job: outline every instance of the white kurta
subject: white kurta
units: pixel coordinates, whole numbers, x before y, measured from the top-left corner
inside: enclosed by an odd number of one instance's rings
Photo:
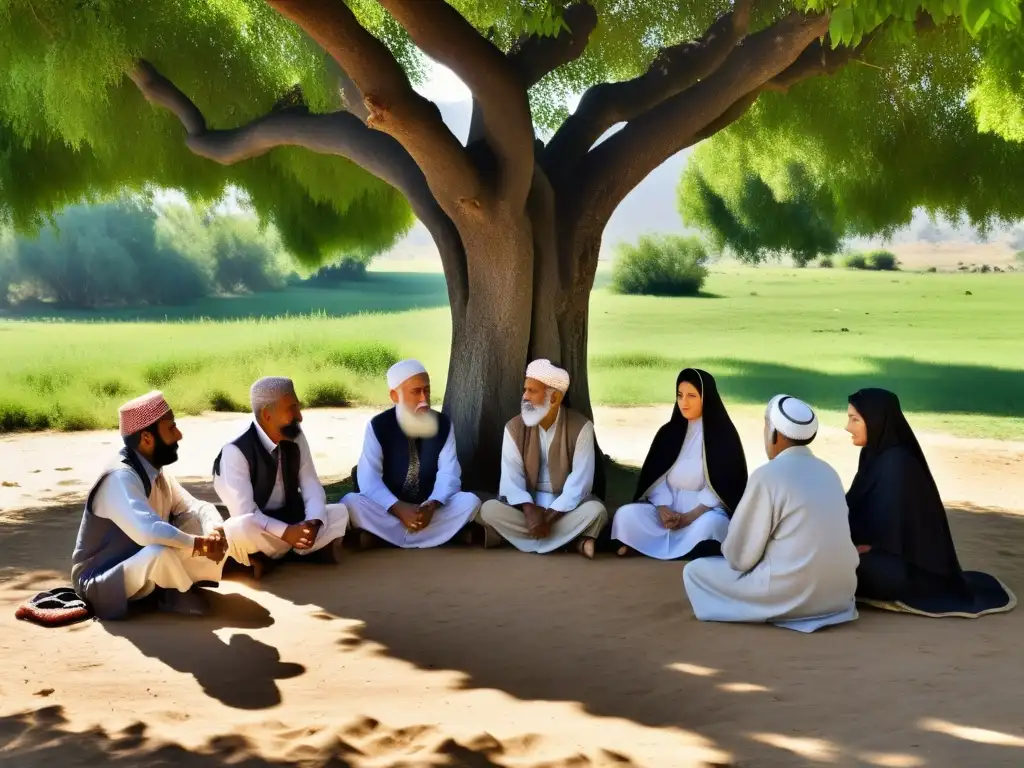
[[[154,468],[140,455],[140,461],[151,483],[151,492],[147,498],[142,482],[130,468],[119,468],[109,474],[97,490],[91,508],[95,516],[111,520],[142,549],[121,564],[124,575],[126,599],[135,600],[148,596],[157,587],[186,592],[197,582],[220,582],[226,558],[217,564],[204,556],[193,556],[195,537],[209,534],[221,526],[229,543],[229,552],[244,552],[247,538],[245,520],[224,522],[214,506],[193,497],[171,476]]]
[[[572,466],[560,494],[556,496],[552,489],[548,459],[551,445],[563,414],[560,410],[555,422],[548,430],[538,427],[540,439],[540,461],[536,493],[532,494],[528,491],[523,458],[515,441],[506,426],[503,439],[499,493],[506,503],[491,502],[483,507],[480,518],[520,551],[534,553],[547,553],[564,547],[582,535],[597,536],[607,517],[604,505],[598,500],[585,501],[592,493],[596,463],[593,424],[589,422],[579,432],[573,454]],[[514,522],[510,510],[525,503],[567,514],[552,526],[550,536],[542,541],[528,537],[518,509]]]
[[[835,470],[805,447],[792,447],[751,474],[744,494],[733,516],[723,548],[723,557],[697,560],[684,568],[684,585],[697,619],[709,621],[770,622],[804,631],[857,618],[854,599],[859,558],[851,539],[844,488]]]
[[[343,501],[350,513],[353,526],[369,532],[394,546],[404,548],[430,548],[446,543],[475,518],[481,502],[474,494],[461,492],[461,469],[457,456],[454,428],[451,428],[439,456],[435,482],[427,501],[437,501],[441,506],[435,511],[429,524],[420,531],[410,532],[403,526],[400,520],[388,511],[399,500],[383,482],[383,450],[370,423],[365,432],[362,452],[357,467],[360,492],[347,495]]]
[[[244,529],[245,540],[240,540],[241,551],[230,550],[230,554],[244,565],[250,565],[246,552],[260,552],[274,558],[284,557],[291,548],[281,539],[289,525],[264,513],[255,503],[248,463],[241,451],[232,442],[224,447],[221,456],[220,473],[214,476],[214,488],[229,512],[231,518],[247,518],[248,522]],[[323,522],[312,547],[306,550],[293,550],[300,555],[308,555],[343,537],[348,524],[349,513],[343,504],[327,505],[325,492],[317,474],[308,443],[304,433],[295,441],[301,454],[298,474],[306,521],[318,520]],[[275,485],[266,506],[268,512],[283,508],[287,497],[279,458]],[[257,433],[264,448],[270,453],[277,447],[257,422]]]
[[[653,486],[646,497],[647,501],[626,505],[620,508],[613,517],[612,538],[650,557],[665,560],[681,558],[690,553],[696,545],[705,540],[724,541],[729,528],[729,518],[724,506],[708,483],[704,470],[702,420],[698,419],[688,424],[686,436],[678,457],[668,473]],[[682,515],[701,505],[711,508],[694,522],[682,529],[668,531],[661,523],[657,507],[665,506]]]

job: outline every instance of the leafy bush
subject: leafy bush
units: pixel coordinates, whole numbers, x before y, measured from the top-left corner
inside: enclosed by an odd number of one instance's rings
[[[1022,250],[1015,253],[1015,260],[1020,264],[1024,265],[1024,250]]]
[[[868,254],[867,259],[871,269],[878,271],[895,271],[899,269],[897,257],[893,253],[883,250],[877,250]]]
[[[706,265],[708,254],[703,242],[698,238],[669,235],[641,237],[635,245],[623,243],[619,246],[613,274],[613,289],[620,294],[667,296],[693,296],[700,292],[708,273]]]
[[[819,259],[818,264],[820,268],[830,269],[834,267],[834,263],[832,257],[828,256],[824,256]]]
[[[848,269],[865,270],[869,269],[867,257],[861,253],[856,253],[849,255],[846,259],[845,264]]]

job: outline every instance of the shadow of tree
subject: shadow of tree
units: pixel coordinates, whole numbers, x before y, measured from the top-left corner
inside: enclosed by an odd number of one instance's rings
[[[439,736],[430,748],[408,747],[409,733],[427,731],[428,727],[392,728],[367,717],[339,728],[333,738],[325,739],[320,732],[315,744],[299,735],[289,734],[290,749],[286,758],[270,760],[257,754],[255,746],[243,735],[227,734],[210,739],[201,748],[189,750],[177,744],[156,741],[147,736],[148,727],[141,720],[114,734],[97,727],[84,733],[71,730],[62,708],[53,706],[0,718],[0,764],[29,768],[60,766],[89,766],[110,765],[124,767],[181,766],[185,768],[219,768],[228,765],[244,768],[280,768],[300,766],[321,766],[333,768],[352,768],[372,754],[374,765],[408,768],[427,765],[484,768],[503,765],[495,760],[504,752],[503,747],[486,733],[464,742]],[[574,758],[546,763],[547,768],[566,768],[585,764]],[[608,753],[611,760],[625,768],[635,765],[626,758]]]
[[[725,398],[763,404],[775,392],[791,392],[823,409],[846,410],[848,394],[869,386],[889,388],[897,393],[905,411],[948,414],[967,414],[1024,418],[1024,371],[981,366],[930,363],[904,358],[864,358],[871,370],[861,373],[832,373],[794,366],[728,358],[711,359],[702,362],[714,375]]]

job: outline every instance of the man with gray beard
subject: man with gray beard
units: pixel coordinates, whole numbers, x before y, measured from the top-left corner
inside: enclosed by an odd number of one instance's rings
[[[387,373],[390,396],[394,407],[374,417],[367,426],[362,452],[355,474],[357,490],[343,499],[355,527],[394,546],[404,548],[428,548],[446,543],[472,523],[481,504],[475,495],[461,491],[461,469],[457,458],[454,430],[447,416],[431,409],[429,375],[421,363],[415,360],[404,360],[393,366]],[[364,547],[373,541],[362,535],[359,542]]]
[[[483,504],[480,517],[488,528],[487,545],[494,531],[522,552],[546,553],[574,544],[575,550],[589,559],[594,557],[597,538],[607,521],[607,512],[602,502],[592,495],[596,465],[594,426],[587,418],[564,405],[564,398],[569,386],[569,374],[546,359],[538,359],[528,365],[520,414],[509,422],[504,431],[499,499]]]

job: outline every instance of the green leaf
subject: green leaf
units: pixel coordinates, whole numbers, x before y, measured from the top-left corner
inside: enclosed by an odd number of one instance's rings
[[[962,0],[961,5],[961,12],[966,28],[971,35],[976,36],[980,33],[991,16],[992,11],[990,5],[990,0]]]
[[[854,28],[853,8],[846,8],[837,8],[833,13],[830,21],[829,32],[833,48],[837,48],[839,45],[847,43],[852,36]]]

